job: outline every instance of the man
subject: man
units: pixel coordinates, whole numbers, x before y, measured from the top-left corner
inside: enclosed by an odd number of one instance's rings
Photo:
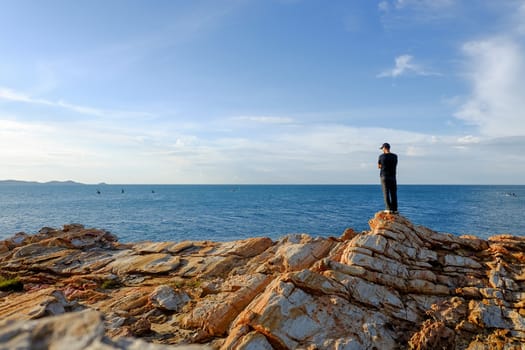
[[[389,143],[385,143],[379,148],[384,152],[379,156],[378,163],[378,167],[380,170],[380,175],[386,210],[384,212],[398,214],[397,191],[396,170],[398,159],[396,154],[390,152],[390,147]]]

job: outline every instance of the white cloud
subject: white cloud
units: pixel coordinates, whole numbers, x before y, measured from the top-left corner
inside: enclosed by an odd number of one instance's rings
[[[0,162],[4,165],[0,171],[0,179],[12,178],[43,181],[61,179],[71,179],[91,183],[104,181],[121,183],[131,181],[140,182],[138,174],[145,176],[157,176],[156,171],[148,175],[151,170],[164,167],[156,158],[149,157],[146,153],[151,150],[169,147],[169,140],[157,140],[158,131],[148,129],[149,134],[143,130],[121,125],[114,126],[94,120],[78,121],[65,120],[60,122],[25,121],[11,116],[0,116]]]
[[[399,56],[395,58],[395,66],[391,69],[386,70],[377,75],[378,78],[389,77],[393,78],[408,74],[412,74],[424,76],[439,75],[439,73],[433,72],[426,69],[422,66],[414,62],[414,57],[408,54],[404,54]]]
[[[232,120],[254,122],[264,124],[286,124],[293,123],[295,119],[288,117],[287,117],[265,116],[241,116],[237,117],[233,117]]]
[[[422,8],[433,9],[446,8],[450,7],[454,5],[456,1],[454,0],[397,0],[394,2],[394,6],[399,9],[399,8],[410,7]]]
[[[410,157],[420,157],[426,155],[424,148],[419,147],[412,145],[411,145],[406,148],[406,155]]]
[[[54,107],[58,107],[68,109],[79,113],[100,116],[104,116],[104,111],[99,109],[88,107],[71,104],[61,101],[54,102],[46,99],[35,98],[27,94],[4,87],[0,87],[0,99],[14,102],[18,102],[30,104],[34,104],[45,105]]]
[[[457,0],[385,0],[379,3],[378,8],[381,16],[381,20],[385,28],[389,29],[401,26],[410,26],[416,23],[426,23],[439,22],[452,19],[458,14],[461,8]]]
[[[39,168],[44,165],[47,167],[52,167],[66,163],[72,164],[79,161],[86,152],[73,143],[65,145],[64,140],[68,138],[66,130],[60,129],[46,123],[30,122],[23,122],[7,119],[1,119],[0,122],[0,154],[0,160],[4,166],[0,173],[4,175],[3,178],[16,178],[18,173],[23,173],[24,175],[17,177],[26,178],[29,172],[40,174]]]
[[[517,11],[515,11],[513,21],[515,24],[516,32],[520,35],[525,35],[525,1],[522,1],[519,5]]]
[[[4,87],[0,87],[0,99],[13,102],[42,105],[69,110],[77,113],[99,117],[121,117],[125,118],[134,117],[152,117],[152,113],[129,111],[125,111],[101,109],[100,108],[85,106],[69,103],[62,100],[54,101],[46,99],[36,98],[28,94]]]
[[[17,136],[23,137],[31,135],[32,137],[32,133],[40,132],[44,133],[53,131],[52,127],[48,125],[39,123],[28,123],[20,122],[15,120],[7,119],[0,119],[0,135],[4,138],[16,135]]]
[[[455,116],[469,123],[478,127],[481,134],[494,137],[502,136],[525,135],[525,74],[525,52],[519,41],[510,37],[501,36],[468,42],[463,47],[463,52],[466,58],[466,77],[471,86],[471,93],[460,107]]]
[[[480,143],[480,138],[472,135],[468,135],[466,136],[465,136],[458,138],[457,142],[460,144],[475,144]]]
[[[0,99],[16,102],[29,103],[34,104],[53,105],[53,103],[43,99],[36,99],[26,94],[4,87],[0,87]]]
[[[400,156],[400,183],[449,183],[472,178],[471,171],[479,172],[479,163],[488,156],[495,157],[494,166],[514,174],[520,174],[520,165],[525,163],[517,145],[522,144],[525,138],[510,140],[506,138],[496,141],[475,136],[458,137],[454,136],[445,137],[385,128],[360,128],[336,124],[294,124],[293,129],[276,124],[267,132],[254,135],[248,132],[249,128],[235,130],[230,137],[226,135],[210,137],[209,132],[215,129],[215,124],[201,125],[194,135],[174,134],[154,125],[146,131],[123,128],[99,128],[95,122],[70,123],[51,123],[23,122],[0,117],[0,161],[4,165],[0,171],[0,178],[15,178],[44,181],[56,179],[70,179],[92,183],[104,181],[111,183],[377,183],[377,158],[380,152],[379,145],[386,141],[391,142],[392,150]],[[520,182],[509,177],[508,182]],[[478,181],[492,182],[485,178]],[[505,157],[493,156],[504,153]],[[512,165],[507,159],[514,159]]]
[[[388,12],[390,10],[390,6],[388,2],[386,1],[381,1],[378,5],[378,9],[383,12]]]

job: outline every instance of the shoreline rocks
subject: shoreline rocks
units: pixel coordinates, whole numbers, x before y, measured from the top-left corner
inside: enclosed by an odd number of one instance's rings
[[[86,327],[86,333],[93,332],[91,344],[70,336],[68,349],[94,348],[96,341],[110,349],[173,346],[200,349],[508,349],[525,349],[525,237],[502,235],[483,240],[473,236],[455,236],[414,225],[405,217],[379,212],[369,221],[370,231],[358,233],[348,228],[341,238],[315,238],[305,234],[287,235],[276,241],[264,237],[228,242],[207,241],[119,243],[116,237],[103,230],[87,229],[78,224],[66,225],[62,230],[45,228],[35,235],[20,233],[0,243],[0,277],[20,279],[24,286],[24,291],[0,292],[0,345],[17,343],[18,349],[36,349],[34,331],[45,345],[60,341],[55,335],[73,331],[66,326],[78,321],[77,330]]]

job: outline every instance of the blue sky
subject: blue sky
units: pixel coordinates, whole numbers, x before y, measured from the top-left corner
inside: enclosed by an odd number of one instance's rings
[[[399,184],[525,184],[525,1],[415,0],[268,0],[150,1],[114,0],[46,1],[2,0],[0,10],[0,178],[43,181],[70,179],[87,183],[322,183],[355,184],[378,183],[377,159],[380,145],[387,140],[399,157]]]

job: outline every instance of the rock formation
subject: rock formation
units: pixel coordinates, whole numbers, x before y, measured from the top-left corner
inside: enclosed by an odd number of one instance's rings
[[[435,232],[427,228],[414,225],[404,217],[380,212],[370,222],[371,231],[357,233],[348,228],[341,238],[314,238],[306,234],[287,235],[275,242],[267,238],[254,238],[231,242],[206,241],[121,243],[109,232],[67,224],[62,230],[45,228],[35,235],[20,233],[0,243],[0,275],[5,280],[15,278],[23,284],[23,290],[0,291],[0,349],[163,349],[167,345],[200,349],[448,349],[525,349],[525,237],[501,235],[484,240],[471,236],[457,236]]]

